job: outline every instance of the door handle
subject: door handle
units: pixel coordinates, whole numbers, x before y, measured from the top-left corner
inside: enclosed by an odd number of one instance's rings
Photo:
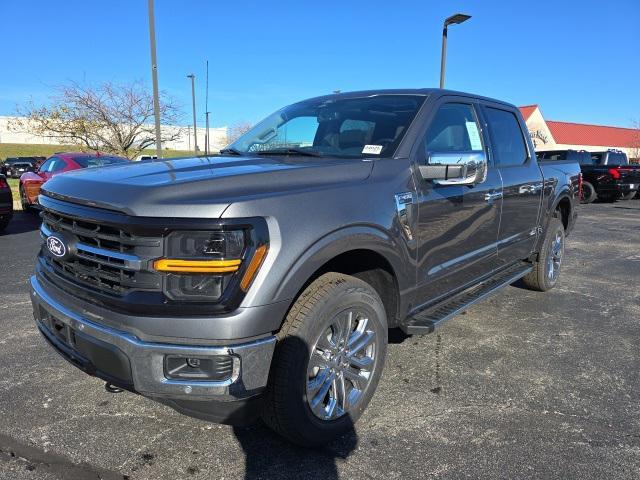
[[[525,194],[527,193],[534,194],[536,193],[543,188],[541,183],[538,183],[536,184],[521,185],[519,188],[519,194]]]
[[[487,202],[491,203],[496,200],[501,199],[503,196],[502,190],[498,192],[492,192],[486,193],[484,197]]]

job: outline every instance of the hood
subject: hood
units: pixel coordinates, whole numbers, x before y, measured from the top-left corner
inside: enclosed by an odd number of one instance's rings
[[[157,160],[148,162],[123,164],[72,171],[55,176],[46,183],[43,189],[44,195],[81,204],[115,210],[134,216],[219,218],[231,203],[245,199],[279,194],[331,185],[364,181],[372,171],[372,162],[355,159],[342,159],[303,157],[209,157]]]

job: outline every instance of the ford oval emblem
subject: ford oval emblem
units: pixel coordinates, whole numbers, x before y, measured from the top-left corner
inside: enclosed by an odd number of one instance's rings
[[[67,253],[67,248],[64,242],[60,238],[53,236],[49,236],[46,241],[47,248],[50,253],[54,256],[59,258],[64,257]]]

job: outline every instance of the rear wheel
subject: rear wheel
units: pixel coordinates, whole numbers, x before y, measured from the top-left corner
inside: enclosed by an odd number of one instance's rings
[[[354,277],[336,273],[329,273],[317,278],[299,297],[291,309],[281,330],[272,365],[270,379],[265,398],[264,421],[277,432],[293,442],[305,446],[316,446],[324,444],[351,429],[370,401],[376,388],[383,368],[387,344],[387,321],[384,307],[378,294],[370,285]]]
[[[23,186],[24,185],[20,185],[19,191],[21,200],[22,210],[25,212],[29,212],[31,208],[31,206],[27,198],[25,190]]]
[[[564,254],[565,234],[564,227],[560,219],[553,217],[547,228],[538,259],[534,264],[533,270],[523,278],[524,284],[530,289],[540,291],[545,291],[549,290],[555,286],[559,277],[560,270]]]
[[[598,196],[594,187],[590,182],[584,181],[582,185],[582,190],[581,203],[588,204],[594,202],[598,197]]]

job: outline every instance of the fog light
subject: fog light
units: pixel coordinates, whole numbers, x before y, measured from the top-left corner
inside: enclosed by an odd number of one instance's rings
[[[199,381],[224,381],[230,379],[233,373],[234,358],[227,355],[218,355],[196,358],[171,355],[166,355],[164,362],[164,369],[165,377],[169,379],[175,379]]]
[[[199,368],[200,366],[200,359],[196,358],[187,358],[186,362],[189,367],[194,368]]]

